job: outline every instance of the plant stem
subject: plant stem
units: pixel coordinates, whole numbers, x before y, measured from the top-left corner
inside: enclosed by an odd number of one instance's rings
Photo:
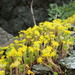
[[[18,75],[18,68],[16,66],[16,75]]]
[[[12,75],[12,67],[10,70],[10,75]]]
[[[34,25],[36,25],[36,22],[34,17],[33,6],[33,0],[32,1],[30,6],[32,18],[33,18]]]

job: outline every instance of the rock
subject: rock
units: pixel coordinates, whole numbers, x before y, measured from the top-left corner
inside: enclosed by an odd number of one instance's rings
[[[70,69],[68,69],[67,72],[66,71],[64,75],[75,75],[75,68],[74,70]]]
[[[75,57],[75,50],[71,50],[73,51],[70,51],[70,55],[71,57]]]
[[[65,58],[60,60],[60,63],[68,69],[75,69],[75,57],[67,57]]]
[[[4,26],[2,27],[6,26],[4,27],[8,26],[8,22],[5,20],[6,19],[0,18],[0,27]]]
[[[49,20],[45,17],[49,16],[46,14],[44,14],[48,12],[46,11],[42,8],[37,9],[39,10],[34,9],[34,11],[35,19],[37,23],[45,21]],[[41,13],[41,14],[40,15],[40,13]],[[42,19],[42,17],[43,17],[43,18]]]
[[[9,21],[9,25],[10,31],[8,32],[12,33],[17,34],[17,32],[21,31],[19,30],[24,30],[25,28],[24,24],[25,26],[24,21],[22,18],[16,18],[14,19],[13,19]],[[11,26],[12,26],[12,27],[11,28]]]
[[[1,9],[2,7],[1,12],[1,16],[6,19],[8,20],[11,16],[12,14],[13,9],[16,4],[16,1],[14,0],[2,0],[2,5]]]
[[[74,36],[75,35],[75,31],[72,31],[71,36]]]
[[[14,19],[18,19],[16,18],[22,19],[23,23],[24,21],[24,26],[27,28],[33,26],[33,22],[31,13],[29,8],[24,6],[18,6],[13,10],[12,17]],[[21,22],[19,21],[18,21],[19,23]]]
[[[11,43],[13,42],[11,41],[13,37],[14,36],[8,33],[0,27],[0,47],[6,46],[10,44]],[[10,41],[12,42],[7,42]]]
[[[13,18],[18,17],[22,17],[20,16],[25,17],[30,10],[28,10],[30,9],[22,5],[18,5],[20,6],[16,6],[13,11],[12,14],[12,15]],[[30,13],[29,12],[29,14],[30,14]]]
[[[65,58],[60,60],[59,64],[60,64],[62,68],[65,68],[64,71],[66,70],[65,75],[74,75],[75,73],[75,50],[73,50],[70,52],[70,56],[69,57],[65,57]]]
[[[71,50],[73,51],[70,51],[70,56],[68,57],[64,57],[66,58],[61,59],[59,63],[64,66],[68,69],[75,69],[75,50]]]
[[[33,65],[32,70],[36,75],[51,75],[50,70],[48,67],[41,65],[43,64],[39,64],[37,65]]]

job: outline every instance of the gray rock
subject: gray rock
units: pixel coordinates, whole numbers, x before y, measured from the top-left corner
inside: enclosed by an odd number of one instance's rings
[[[69,57],[75,57],[75,50],[71,50],[73,51],[70,51],[70,55],[72,56]]]
[[[28,14],[26,13],[30,14],[29,11],[30,11],[29,8],[26,7],[22,5],[18,5],[20,6],[16,6],[14,9],[12,13],[12,16],[13,18],[18,17],[22,17],[20,16],[24,17]]]
[[[1,15],[2,17],[8,20],[11,16],[12,14],[13,9],[16,4],[16,1],[14,0],[2,0],[2,4]]]
[[[9,21],[9,25],[10,31],[12,33],[20,32],[18,31],[22,30],[26,29],[26,27],[24,19],[21,17],[22,18],[19,17],[17,18],[15,18]]]
[[[24,6],[18,6],[13,10],[12,17],[14,19],[22,19],[23,22],[25,27],[27,28],[33,26],[33,22],[31,13],[29,8]],[[17,21],[20,23],[22,21]],[[13,24],[13,23],[12,22],[12,24]]]
[[[33,65],[32,70],[35,74],[42,75],[46,74],[49,75],[46,73],[50,73],[50,75],[51,75],[50,70],[48,67],[41,65],[43,64],[39,64],[37,65]]]
[[[8,23],[5,19],[1,18],[0,19],[0,27],[4,25],[5,26],[9,25],[8,24]]]
[[[8,45],[10,42],[8,43],[9,40],[13,39],[13,35],[12,35],[6,32],[6,31],[0,27],[0,47]],[[8,43],[8,44],[7,44]]]
[[[63,66],[67,68],[68,69],[75,69],[75,50],[72,50],[71,53],[72,54],[68,57],[63,58],[65,59],[61,59],[59,63]]]
[[[70,69],[75,69],[75,57],[67,57],[65,58],[60,60],[61,64],[67,68]]]
[[[35,8],[34,11],[35,19],[37,23],[48,20],[46,17],[47,17],[47,14],[44,14],[48,12],[43,9],[44,8],[39,8],[39,9],[36,10]]]

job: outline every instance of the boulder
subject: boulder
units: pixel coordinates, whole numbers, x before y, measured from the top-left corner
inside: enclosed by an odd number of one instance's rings
[[[52,73],[51,73],[49,68],[41,64],[37,64],[39,65],[33,65],[32,70],[35,74],[36,75],[52,75]]]
[[[0,27],[0,47],[3,47],[8,45],[13,42],[13,35],[12,35],[8,33],[3,29]]]
[[[74,75],[75,73],[75,50],[73,50],[70,52],[70,56],[68,57],[66,57],[60,60],[59,64],[60,64],[62,68],[63,66],[64,71],[66,70],[66,72],[64,72],[66,75]]]

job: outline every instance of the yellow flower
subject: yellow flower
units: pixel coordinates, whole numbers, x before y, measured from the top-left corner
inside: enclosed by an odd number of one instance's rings
[[[34,43],[33,41],[33,46],[35,50],[39,51],[40,49],[40,43],[39,45],[40,42],[39,41],[35,41]]]
[[[28,70],[28,75],[34,75],[34,71],[33,73],[31,70]]]
[[[23,37],[23,34],[20,34],[19,37]]]
[[[53,21],[53,22],[55,25],[57,27],[61,25],[61,19],[56,19],[54,20]]]
[[[45,39],[43,35],[42,35],[41,34],[39,39],[42,43]]]
[[[27,48],[27,46],[23,45],[21,46],[23,47],[21,47],[17,50],[22,52],[22,53],[26,52]]]
[[[7,66],[8,62],[5,61],[4,57],[5,56],[1,57],[0,62],[0,68],[5,68]]]
[[[0,54],[3,54],[4,52],[5,51],[0,51]]]
[[[26,31],[25,30],[21,30],[20,33],[25,33]]]
[[[70,45],[72,45],[74,43],[70,41],[66,42]]]
[[[0,75],[5,75],[5,71],[1,70],[0,71]]]
[[[50,55],[50,54],[52,51],[52,47],[51,46],[47,46],[46,48],[42,50],[42,56],[45,57],[51,56]]]
[[[9,46],[5,46],[5,47],[2,48],[4,49],[8,49]]]
[[[20,64],[20,62],[18,61],[16,61],[10,65],[11,68],[18,67]]]
[[[27,67],[28,70],[30,68],[28,64],[24,65]]]
[[[49,38],[49,35],[46,35],[43,37],[48,38]]]
[[[71,32],[72,31],[66,30],[65,33],[70,34]]]
[[[47,44],[49,42],[46,40],[45,39],[44,44]]]
[[[55,47],[58,47],[59,43],[58,45],[58,42],[52,41],[52,45]]]
[[[6,47],[0,47],[0,49],[8,49],[9,46],[4,46]]]
[[[53,32],[50,32],[50,34],[53,34]]]
[[[54,38],[56,36],[54,35],[50,35],[51,38]]]
[[[50,53],[46,52],[48,53],[43,53],[42,55],[43,57],[47,57],[50,56]]]
[[[31,39],[33,37],[29,35],[26,36],[27,39]]]
[[[6,59],[2,58],[0,59],[0,63],[4,62],[4,60]]]
[[[56,52],[54,51],[49,55],[52,57],[56,56]]]
[[[62,41],[64,45],[66,42],[66,41]]]
[[[19,43],[19,40],[14,40],[15,43]]]
[[[48,50],[50,53],[53,48],[50,46],[47,46],[46,48],[47,52]]]
[[[12,43],[11,42],[10,47],[13,47],[15,45]]]
[[[9,50],[8,54],[7,52],[7,57],[11,57],[12,56],[13,57],[18,55],[16,50],[13,46],[10,52]]]
[[[43,40],[44,38],[45,37],[41,35],[40,38],[40,40]]]
[[[40,56],[37,60],[37,62],[41,64],[43,62],[43,58],[41,57]]]
[[[3,59],[5,58],[5,55],[4,55],[0,58]]]
[[[22,39],[24,40],[21,40],[21,42],[26,42],[26,39]]]
[[[20,49],[17,53],[17,56],[22,56],[23,54],[23,53]]]
[[[29,47],[29,51],[34,52],[34,48],[33,47]]]
[[[14,38],[16,39],[20,37],[16,36]]]
[[[39,31],[35,31],[35,33],[34,31],[35,35],[39,36],[40,35]]]

